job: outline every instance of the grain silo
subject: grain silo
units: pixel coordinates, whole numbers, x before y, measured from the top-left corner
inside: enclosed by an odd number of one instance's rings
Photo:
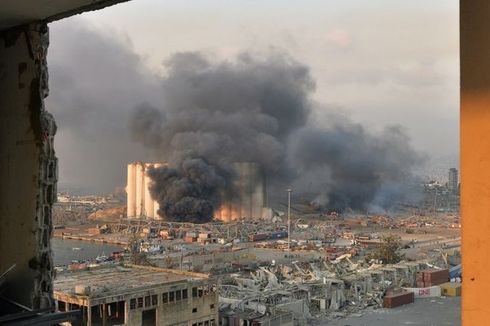
[[[149,163],[145,163],[145,167],[144,186],[144,213],[141,215],[146,215],[147,217],[154,218],[154,201],[151,196],[149,188],[151,184],[151,178],[148,177],[147,173],[150,167],[153,165]]]
[[[154,200],[151,196],[149,189],[151,185],[151,179],[148,175],[148,172],[151,167],[161,167],[167,163],[151,163],[136,162],[128,164],[128,177],[126,190],[127,192],[127,217],[130,218],[159,219],[160,218],[157,212],[159,208],[158,202]]]
[[[127,185],[126,189],[127,193],[127,215],[128,217],[132,217],[136,216],[136,163],[130,163],[132,164],[128,164],[127,175]]]
[[[263,208],[266,207],[266,178],[261,168],[257,163],[249,162],[239,162],[233,164],[235,170],[234,191],[223,195],[225,199],[221,206],[215,213],[215,218],[227,222],[239,219],[250,218],[250,219],[261,218],[263,214]]]
[[[143,215],[144,211],[144,186],[145,172],[144,174],[145,167],[143,163],[137,161],[136,166],[136,185],[135,189],[136,189],[135,193],[136,207],[136,217],[140,217]]]

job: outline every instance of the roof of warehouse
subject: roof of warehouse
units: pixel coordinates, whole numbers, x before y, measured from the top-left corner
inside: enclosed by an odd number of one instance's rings
[[[115,266],[110,266],[87,270],[69,271],[58,274],[55,280],[54,287],[55,291],[77,296],[75,289],[76,286],[89,286],[91,293],[97,296],[117,294],[123,292],[142,289],[175,282],[190,280],[206,279],[206,275],[200,276],[195,273],[191,274],[178,271],[173,272],[168,270],[133,266],[129,267]]]

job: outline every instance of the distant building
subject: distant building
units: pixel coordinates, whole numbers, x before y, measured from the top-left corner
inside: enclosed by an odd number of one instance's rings
[[[218,292],[215,284],[211,283],[205,274],[176,271],[139,266],[124,267],[112,265],[108,267],[104,267],[88,270],[72,271],[58,274],[54,286],[54,297],[56,301],[57,310],[62,312],[79,309],[83,310],[83,325],[162,325],[214,326],[218,325]]]
[[[449,170],[448,185],[448,189],[451,194],[457,194],[458,192],[458,170],[455,168],[450,168]]]

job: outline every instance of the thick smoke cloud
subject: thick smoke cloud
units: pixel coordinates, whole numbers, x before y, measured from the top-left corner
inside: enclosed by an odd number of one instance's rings
[[[289,156],[292,165],[296,167],[299,174],[303,176],[318,176],[327,173],[326,177],[318,179],[309,191],[319,194],[312,201],[315,206],[341,211],[347,209],[378,212],[396,205],[399,201],[410,202],[416,199],[416,192],[413,188],[415,180],[411,172],[413,167],[418,165],[425,159],[410,147],[409,140],[399,127],[389,127],[379,134],[368,133],[362,126],[343,119],[337,119],[332,115],[333,124],[326,129],[304,128],[293,136],[289,149]],[[309,178],[300,178],[296,180],[297,185]]]
[[[247,55],[240,56],[236,62],[211,63],[198,53],[179,53],[167,61],[168,76],[162,81],[163,112],[147,106],[139,107],[133,114],[131,128],[134,139],[141,141],[150,148],[160,150],[172,159],[177,159],[187,156],[203,156],[215,162],[255,161],[273,170],[279,161],[284,158],[286,139],[291,132],[305,125],[310,111],[308,95],[313,88],[313,83],[306,67],[284,56],[276,56],[263,60],[257,60]]]
[[[130,125],[134,139],[159,152],[170,162],[170,167],[157,168],[151,174],[155,182],[151,193],[160,201],[161,215],[171,220],[181,220],[183,212],[191,220],[209,220],[221,201],[222,194],[233,192],[232,182],[234,173],[232,162],[256,162],[272,175],[280,175],[284,172],[287,140],[291,133],[306,124],[310,110],[308,95],[314,86],[306,67],[283,55],[278,55],[260,60],[247,55],[240,56],[236,61],[214,63],[197,53],[181,53],[175,55],[166,62],[168,75],[162,80],[162,95],[164,99],[162,111],[147,105],[139,106],[133,114]],[[208,177],[197,179],[187,167],[199,162],[199,171]],[[209,214],[204,214],[199,208],[204,208]],[[170,177],[171,183],[162,182]],[[178,205],[178,209],[171,206]]]
[[[400,128],[391,127],[379,134],[374,134],[343,117],[332,115],[322,128],[312,126],[312,103],[310,96],[314,89],[314,83],[307,67],[284,55],[259,58],[244,53],[233,61],[215,62],[198,53],[178,53],[166,61],[167,74],[161,83],[161,91],[164,101],[160,108],[144,104],[135,109],[130,120],[130,128],[134,139],[153,149],[169,160],[170,166],[153,170],[151,174],[154,182],[151,192],[161,205],[160,214],[170,220],[208,221],[221,202],[223,193],[233,191],[233,162],[257,162],[267,172],[271,192],[282,191],[285,185],[293,184],[297,193],[311,196],[312,204],[318,208],[342,211],[348,208],[355,210],[368,210],[389,208],[397,201],[406,200],[407,186],[412,178],[411,169],[421,162],[421,157],[411,148],[409,140]]]

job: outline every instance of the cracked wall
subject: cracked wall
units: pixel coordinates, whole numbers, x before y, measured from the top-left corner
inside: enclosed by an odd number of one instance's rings
[[[50,238],[52,233],[51,208],[56,199],[57,163],[53,146],[53,138],[56,131],[56,127],[53,117],[45,110],[44,99],[48,94],[48,76],[46,58],[49,41],[48,26],[44,23],[36,23],[5,31],[0,33],[0,208],[0,274],[15,264],[15,269],[8,274],[3,294],[9,298],[29,307],[38,308],[52,307],[53,273]]]

